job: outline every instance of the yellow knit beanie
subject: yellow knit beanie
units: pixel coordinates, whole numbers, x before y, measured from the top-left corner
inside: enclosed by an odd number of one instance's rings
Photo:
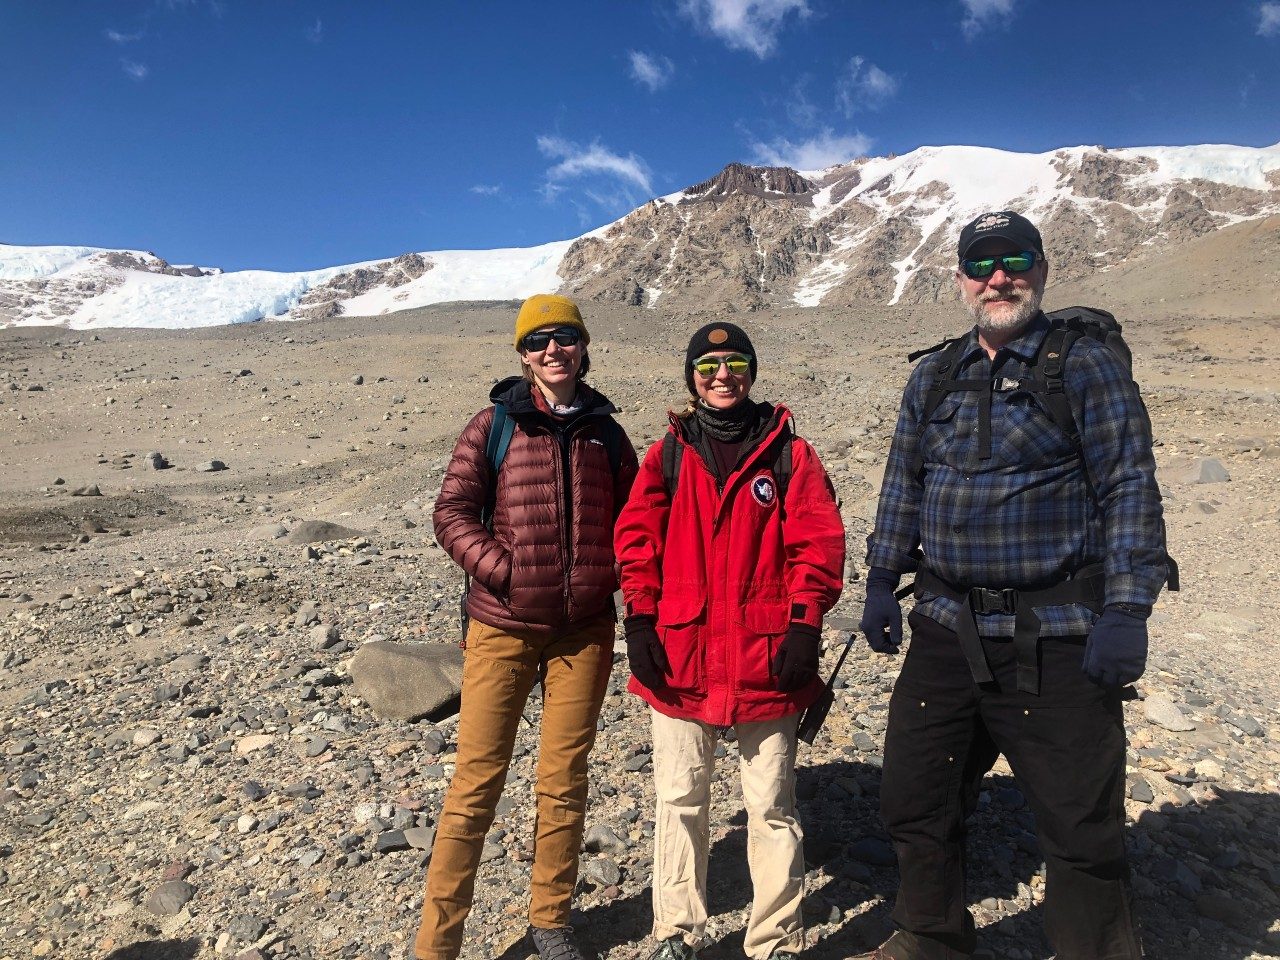
[[[576,328],[581,332],[584,345],[589,344],[590,337],[577,305],[569,298],[553,294],[537,294],[526,299],[520,309],[516,319],[514,340],[515,348],[520,351],[521,340],[529,333],[546,326],[567,326]]]

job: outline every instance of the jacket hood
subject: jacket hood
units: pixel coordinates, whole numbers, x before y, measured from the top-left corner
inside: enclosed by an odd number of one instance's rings
[[[533,384],[522,376],[514,375],[502,380],[495,384],[490,393],[490,402],[501,403],[512,415],[531,414],[538,414],[542,412],[535,404],[532,395]],[[617,408],[601,393],[581,380],[578,384],[578,392],[583,402],[583,407],[578,416],[595,415],[611,415],[618,412]]]

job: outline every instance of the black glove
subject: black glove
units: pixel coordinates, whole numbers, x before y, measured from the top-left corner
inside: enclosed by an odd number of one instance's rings
[[[1132,612],[1113,606],[1107,606],[1088,635],[1082,670],[1095,684],[1105,687],[1119,687],[1135,682],[1144,672],[1148,648],[1147,616],[1144,608],[1137,608]]]
[[[871,648],[875,651],[887,654],[896,654],[902,642],[902,619],[901,606],[894,594],[901,576],[886,568],[871,567],[866,579],[866,599],[859,629],[864,633]]]
[[[791,692],[801,689],[809,683],[817,673],[819,663],[821,634],[820,629],[803,623],[793,622],[774,655],[771,668],[777,690],[781,692]]]
[[[624,618],[623,624],[630,670],[637,680],[648,689],[656,691],[667,686],[665,674],[669,672],[670,664],[656,630],[656,619],[650,615],[632,615]]]

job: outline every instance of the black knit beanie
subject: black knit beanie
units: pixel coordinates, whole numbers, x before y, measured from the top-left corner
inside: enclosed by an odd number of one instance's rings
[[[755,349],[749,337],[743,329],[732,323],[721,321],[716,321],[705,325],[697,330],[691,338],[686,351],[685,366],[685,379],[691,396],[697,395],[694,383],[693,363],[699,358],[709,353],[719,351],[736,351],[750,356],[750,374],[753,383],[757,377],[757,359]]]

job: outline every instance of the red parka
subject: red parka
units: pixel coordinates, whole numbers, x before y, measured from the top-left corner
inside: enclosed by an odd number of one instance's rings
[[[578,388],[583,410],[566,422],[539,408],[528,381],[514,376],[495,385],[490,398],[502,404],[517,425],[496,479],[485,452],[495,408],[489,407],[474,416],[459,436],[436,502],[433,519],[437,541],[472,578],[467,604],[468,615],[490,626],[547,633],[588,619],[610,608],[617,581],[612,538],[613,525],[629,490],[637,468],[635,451],[619,425],[607,422],[616,409],[604,396],[583,383]],[[620,464],[616,476],[611,467],[606,429],[620,433]],[[482,509],[493,492],[492,531],[481,522]]]
[[[774,719],[803,709],[819,697],[823,681],[815,678],[807,687],[786,694],[777,690],[771,671],[772,658],[793,620],[818,627],[841,593],[845,553],[844,531],[833,488],[812,446],[801,438],[792,440],[792,470],[783,510],[779,507],[772,452],[781,434],[790,431],[791,412],[778,405],[768,429],[719,490],[714,474],[686,436],[682,421],[672,415],[670,430],[684,447],[673,501],[668,496],[663,477],[661,440],[649,449],[614,532],[628,614],[653,614],[671,667],[667,687],[654,692],[632,678],[628,688],[663,714],[719,725]]]

